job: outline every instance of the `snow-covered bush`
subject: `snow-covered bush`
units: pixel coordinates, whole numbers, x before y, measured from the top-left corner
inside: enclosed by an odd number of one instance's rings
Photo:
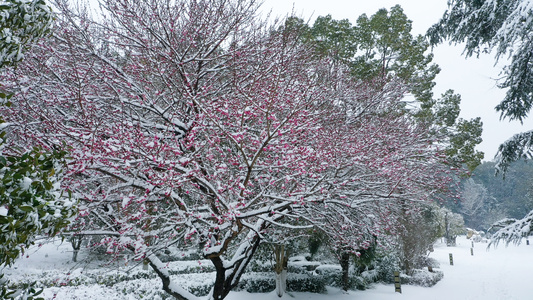
[[[10,265],[29,246],[33,243],[36,235],[53,236],[70,223],[69,219],[76,212],[75,203],[71,200],[70,195],[62,190],[60,186],[61,171],[62,165],[61,161],[67,152],[59,151],[43,152],[40,148],[35,148],[31,151],[25,152],[21,155],[0,153],[0,176],[2,180],[0,184],[0,232],[0,265]]]
[[[394,253],[390,252],[391,253],[386,253],[377,259],[375,268],[378,273],[377,279],[385,283],[394,283],[394,272],[400,271],[400,261],[398,256]]]
[[[338,265],[321,265],[314,270],[314,274],[318,277],[322,277],[322,282],[323,280],[325,284],[329,286],[342,286],[341,279],[342,281],[342,268]]]
[[[42,292],[42,289],[38,291],[35,287],[35,283],[24,283],[19,286],[13,286],[8,280],[4,278],[4,274],[0,274],[0,299],[13,299],[36,300],[44,300],[44,298],[38,297]]]
[[[275,277],[273,271],[269,272],[248,272],[244,274],[239,283],[237,290],[244,290],[250,293],[265,293],[272,292],[276,287]]]
[[[310,274],[293,274],[289,273],[287,279],[287,291],[292,292],[299,292],[322,293],[326,293],[326,284],[322,279],[324,278],[316,277]]]
[[[440,271],[435,271],[431,272],[426,269],[416,269],[412,271],[412,275],[407,275],[402,273],[400,277],[402,284],[416,285],[421,286],[428,287],[432,287],[444,277],[444,273]]]
[[[23,59],[23,51],[26,46],[47,33],[50,29],[52,22],[52,12],[51,8],[47,6],[44,0],[2,0],[0,3],[0,68],[9,65],[15,64]]]

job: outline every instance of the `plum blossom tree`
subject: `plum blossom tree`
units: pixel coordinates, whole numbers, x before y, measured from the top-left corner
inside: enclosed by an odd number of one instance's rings
[[[173,283],[167,266],[157,257],[160,251],[172,245],[196,248],[215,265],[216,277],[209,299],[223,299],[235,287],[261,241],[282,231],[318,227],[332,237],[344,251],[355,252],[369,245],[368,238],[392,230],[394,206],[397,200],[424,201],[446,185],[447,172],[443,154],[431,139],[429,129],[399,108],[405,87],[395,81],[363,82],[347,75],[347,70],[336,64],[335,71],[327,58],[317,58],[309,45],[300,43],[295,33],[268,28],[256,16],[257,3],[252,0],[143,1],[101,0],[102,18],[94,20],[85,10],[72,10],[67,1],[57,0],[55,4],[59,11],[54,36],[35,46],[18,68],[1,75],[2,84],[15,93],[12,107],[2,109],[18,138],[11,143],[37,144],[50,149],[67,147],[71,150],[66,184],[80,200],[80,215],[72,229],[80,234],[95,233],[106,235],[102,243],[111,254],[130,249],[135,253],[134,258],[146,260],[162,280],[164,290],[178,299],[197,299],[195,295]]]

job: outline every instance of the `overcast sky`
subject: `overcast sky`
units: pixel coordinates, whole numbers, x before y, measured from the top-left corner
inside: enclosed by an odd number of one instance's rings
[[[483,141],[477,148],[485,153],[485,160],[492,160],[500,143],[508,139],[515,133],[533,129],[533,119],[527,120],[522,127],[519,122],[499,121],[499,114],[493,109],[504,96],[505,92],[497,88],[495,80],[498,76],[501,66],[495,66],[491,55],[486,55],[479,58],[472,58],[466,59],[461,55],[463,48],[459,46],[451,46],[447,44],[439,46],[434,50],[435,56],[434,60],[442,69],[436,79],[435,96],[440,95],[449,88],[462,95],[462,106],[461,117],[467,119],[480,116],[484,124]],[[285,15],[294,11],[296,15],[313,22],[316,17],[331,14],[334,19],[349,19],[354,25],[358,16],[365,13],[369,16],[381,8],[389,8],[399,3],[408,17],[413,21],[413,34],[423,34],[430,26],[438,21],[447,7],[447,0],[337,0],[264,0],[262,10],[267,11],[272,10],[273,15]]]

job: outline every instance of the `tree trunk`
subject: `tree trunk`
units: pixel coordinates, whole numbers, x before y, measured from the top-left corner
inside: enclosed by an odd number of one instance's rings
[[[342,283],[343,289],[344,291],[348,291],[350,287],[349,272],[349,262],[350,254],[347,252],[343,252],[341,255],[340,263],[342,270]]]
[[[450,244],[449,227],[448,217],[448,213],[446,211],[445,216],[445,237],[447,246],[451,246]]]
[[[73,248],[73,253],[72,260],[73,262],[77,262],[77,258],[79,251],[81,247],[82,237],[83,236],[80,235],[76,236],[72,236],[70,240],[71,244]]]
[[[274,270],[276,274],[276,292],[278,297],[282,297],[286,290],[287,264],[288,266],[288,254],[285,249],[284,245],[275,245],[274,248],[275,259],[275,263]]]
[[[217,300],[221,300],[225,298],[233,288],[237,286],[241,277],[252,258],[260,243],[260,239],[256,234],[253,239],[245,245],[241,245],[240,249],[235,253],[233,261],[226,263],[219,256],[211,257],[210,258],[215,267],[216,275],[215,283],[211,292],[209,299]]]
[[[167,266],[163,263],[153,254],[146,256],[146,259],[159,277],[162,281],[163,285],[163,290],[176,299],[181,300],[195,300],[200,299],[183,288],[176,285],[171,282],[170,277]]]
[[[276,294],[281,298],[286,291],[286,290],[287,270],[282,270],[280,274],[276,273]]]

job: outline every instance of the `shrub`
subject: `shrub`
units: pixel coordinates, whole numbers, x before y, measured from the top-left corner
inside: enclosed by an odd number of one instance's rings
[[[440,271],[429,272],[428,270],[421,269],[414,269],[412,275],[410,276],[403,274],[400,275],[402,284],[406,284],[415,285],[426,287],[432,287],[443,278],[444,274]]]
[[[394,283],[394,271],[400,271],[400,262],[398,256],[393,253],[388,253],[383,256],[378,260],[376,262],[377,280],[386,283]]]
[[[237,290],[244,290],[250,293],[266,293],[270,292],[274,290],[276,286],[274,275],[274,272],[255,272],[245,273],[241,278]]]
[[[326,293],[326,285],[322,277],[314,276],[307,274],[288,274],[287,279],[287,291],[292,292],[299,292],[322,293]]]

